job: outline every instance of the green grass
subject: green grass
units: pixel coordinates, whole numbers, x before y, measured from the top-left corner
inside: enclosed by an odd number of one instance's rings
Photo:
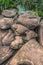
[[[39,10],[36,11],[32,10],[33,13],[38,16],[43,17],[43,12],[41,10],[37,11]]]
[[[18,2],[22,6],[22,8],[20,8],[20,10],[19,10],[21,12],[21,11],[23,8],[30,8],[30,10],[32,10],[33,13],[35,13],[35,15],[43,16],[43,13],[40,8],[40,10],[38,10],[38,7],[37,8],[35,8],[36,10],[34,11],[34,7],[32,6],[32,3],[31,0],[29,1],[29,0],[0,0],[0,4],[2,5],[0,6],[0,13],[1,13],[1,11],[3,11],[4,9],[10,9],[10,8],[14,8],[17,7]],[[36,6],[36,5],[35,6]],[[33,8],[32,7],[33,7]],[[42,8],[42,7],[41,8]]]
[[[0,0],[0,4],[4,5],[3,6],[2,9],[7,9],[11,8],[16,7],[16,0]]]

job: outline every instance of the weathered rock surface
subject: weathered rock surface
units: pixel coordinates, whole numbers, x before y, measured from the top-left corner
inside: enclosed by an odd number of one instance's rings
[[[18,12],[18,10],[16,9],[11,9],[9,10],[3,10],[2,15],[9,18],[12,17],[16,16]]]
[[[28,12],[24,12],[24,14],[19,15],[19,16],[18,18],[17,10],[13,9],[9,9],[11,10],[4,10],[2,13],[2,19],[0,16],[0,65],[43,65],[43,24],[42,19],[40,23],[39,21],[39,18],[32,13]]]
[[[26,36],[25,35],[24,40],[28,41],[32,39],[33,38],[34,38],[38,37],[37,33],[34,33],[36,32],[29,30],[31,31],[27,31],[25,32]]]
[[[24,45],[17,53],[12,59],[9,63],[9,64],[6,65],[25,65],[23,64],[30,65],[43,65],[43,48],[41,48],[41,47],[37,41],[33,39],[31,40]]]
[[[21,48],[23,44],[26,44],[22,42],[25,41],[23,42],[28,41],[32,39],[37,37],[37,33],[36,33],[33,31],[27,31],[23,33],[27,34],[25,35],[27,36],[22,35],[20,36],[16,36],[14,40],[13,42],[12,40],[11,47],[13,49],[17,49]]]
[[[21,48],[24,43],[23,44],[23,40],[21,36],[16,36],[14,42],[13,40],[10,47],[13,49],[17,49]]]
[[[13,23],[13,20],[9,18],[4,18],[0,19],[0,29],[1,29],[5,30],[10,28],[12,23]]]
[[[19,33],[17,34],[21,34],[28,30],[28,28],[20,24],[13,24],[12,27],[13,31],[15,32],[15,31]]]
[[[0,45],[2,45],[2,39],[5,38],[3,37],[7,35],[8,31],[6,31],[0,30]]]
[[[9,31],[4,37],[2,40],[3,45],[10,45],[11,43],[14,39],[14,35],[10,29]]]
[[[30,18],[26,15],[28,14],[23,14],[19,16],[18,20],[17,24],[18,23],[22,24],[26,26],[30,29],[34,29],[35,27],[39,25],[39,20],[36,18]]]
[[[40,42],[40,43],[43,47],[43,19],[40,23],[40,25],[39,36],[40,40],[39,38]]]
[[[6,60],[12,55],[13,55],[13,51],[11,51],[11,48],[10,50],[8,46],[0,46],[0,64],[4,62]]]

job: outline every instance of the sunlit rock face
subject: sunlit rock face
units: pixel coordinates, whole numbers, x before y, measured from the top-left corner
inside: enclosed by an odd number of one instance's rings
[[[24,64],[29,65],[30,62],[30,65],[43,65],[43,47],[42,49],[38,42],[34,39],[33,39],[29,41],[24,45],[22,47],[17,53],[11,60],[9,63],[9,65],[20,65],[18,64],[23,65]]]

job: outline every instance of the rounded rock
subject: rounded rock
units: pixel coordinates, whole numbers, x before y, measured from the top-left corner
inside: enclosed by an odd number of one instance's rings
[[[18,12],[18,9],[17,8],[15,9],[3,10],[2,15],[8,18],[10,18],[16,16]]]
[[[21,34],[28,30],[28,28],[20,24],[13,24],[12,27],[13,31],[15,32],[15,31],[19,33],[20,34]]]
[[[25,14],[21,14],[18,19],[17,23],[19,23],[29,28],[29,29],[33,29],[39,25],[39,21],[37,17],[27,17],[30,16],[26,14],[28,13],[23,13]]]
[[[12,28],[11,27],[12,22],[13,24],[13,20],[9,18],[4,18],[0,19],[0,29],[5,30]]]

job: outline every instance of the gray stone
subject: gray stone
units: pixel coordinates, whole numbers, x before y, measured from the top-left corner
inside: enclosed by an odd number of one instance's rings
[[[2,15],[9,18],[12,17],[16,16],[18,12],[18,10],[16,9],[10,9],[8,10],[3,10]]]

